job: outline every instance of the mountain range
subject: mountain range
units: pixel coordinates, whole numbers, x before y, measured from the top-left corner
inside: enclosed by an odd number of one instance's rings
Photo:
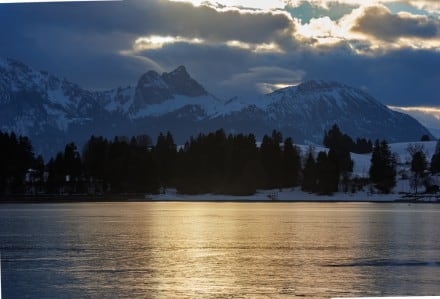
[[[391,110],[364,91],[338,82],[308,81],[296,86],[280,89],[268,94],[254,97],[234,97],[227,100],[221,99],[210,93],[190,75],[184,66],[180,66],[171,72],[160,74],[154,71],[149,71],[142,75],[135,85],[104,91],[93,91],[82,88],[76,84],[43,71],[38,71],[17,60],[0,59],[0,131],[13,131],[17,134],[30,136],[36,152],[48,157],[62,149],[66,143],[74,141],[80,146],[92,135],[101,135],[107,137],[147,134],[154,137],[160,132],[170,131],[178,144],[185,142],[190,136],[223,128],[228,133],[254,133],[258,139],[276,129],[281,131],[285,137],[291,136],[296,143],[321,144],[324,132],[337,122],[344,132],[355,138],[386,139],[390,142],[417,141],[424,133],[432,137],[427,129],[409,115]]]

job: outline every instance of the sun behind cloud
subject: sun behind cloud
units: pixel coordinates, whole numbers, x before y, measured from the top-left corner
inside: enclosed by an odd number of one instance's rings
[[[196,6],[199,6],[203,4],[207,4],[224,6],[231,7],[239,7],[257,9],[262,9],[266,10],[271,9],[283,9],[286,5],[286,1],[280,0],[261,0],[257,1],[253,0],[208,0],[170,0],[176,2],[187,2],[191,3]]]

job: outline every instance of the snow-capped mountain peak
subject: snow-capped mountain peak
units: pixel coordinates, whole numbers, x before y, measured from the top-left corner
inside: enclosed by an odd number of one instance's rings
[[[236,97],[226,102],[223,117],[228,115],[233,116],[240,114],[245,115],[250,122],[255,114],[259,118],[263,118],[265,123],[270,123],[273,127],[285,132],[289,132],[289,135],[300,141],[307,141],[320,144],[322,140],[323,132],[331,127],[335,123],[339,125],[343,131],[354,137],[364,137],[374,139],[378,138],[393,141],[407,139],[418,140],[427,130],[407,115],[395,113],[364,91],[338,82],[317,81],[311,80],[295,86],[286,87],[260,97],[250,98]]]
[[[187,71],[185,66],[180,66],[173,71],[169,73],[163,73],[162,76],[163,79],[173,91],[176,94],[192,97],[206,96],[208,94],[202,85],[201,85],[189,75]]]
[[[302,83],[297,86],[289,88],[296,88],[300,91],[303,92],[315,92],[329,90],[337,88],[348,88],[350,87],[342,83],[333,81],[315,80],[310,80]]]
[[[63,148],[66,142],[75,141],[80,145],[93,134],[107,136],[145,134],[156,135],[161,131],[171,131],[177,142],[183,142],[192,135],[222,128],[227,132],[253,133],[258,138],[276,129],[300,143],[308,142],[321,143],[324,130],[337,123],[343,131],[354,137],[377,138],[386,139],[391,142],[417,140],[424,134],[430,134],[427,130],[412,118],[407,115],[392,111],[362,90],[336,82],[316,81],[308,81],[296,86],[279,89],[269,94],[252,97],[236,97],[224,101],[207,92],[202,85],[192,78],[183,65],[170,72],[160,74],[155,71],[148,71],[141,76],[135,86],[120,87],[107,91],[88,91],[73,83],[42,71],[37,71],[16,60],[0,59],[0,130],[11,131],[31,137],[37,152],[49,155]]]
[[[175,77],[173,78],[179,77],[182,79],[187,79],[191,77],[187,71],[186,67],[184,65],[180,65],[174,70],[168,73],[164,72],[163,74],[164,76]]]
[[[170,73],[164,73],[161,75],[154,71],[149,71],[140,77],[135,90],[135,97],[133,105],[130,109],[132,115],[136,114],[141,110],[142,110],[149,105],[157,105],[174,98],[177,96],[181,96],[193,98],[204,96],[208,96],[208,94],[202,86],[190,76],[184,66],[180,66]]]

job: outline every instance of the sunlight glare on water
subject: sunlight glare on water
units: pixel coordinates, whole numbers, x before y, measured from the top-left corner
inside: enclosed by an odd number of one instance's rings
[[[226,297],[315,298],[406,295],[438,295],[440,291],[440,210],[437,205],[321,203],[158,203],[117,203],[33,204],[0,205],[0,249],[2,258],[4,298],[42,297],[57,298],[61,297],[150,298],[213,298]]]

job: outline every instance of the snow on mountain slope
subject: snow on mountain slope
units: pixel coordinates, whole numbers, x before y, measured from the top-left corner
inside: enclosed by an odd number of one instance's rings
[[[128,86],[123,88],[119,87],[119,88],[108,91],[97,93],[97,97],[99,102],[103,107],[106,111],[113,112],[118,112],[124,114],[128,114],[130,108],[133,104],[135,91],[134,87]]]
[[[56,110],[62,113],[71,114],[85,113],[88,109],[92,109],[94,104],[94,97],[93,93],[82,89],[79,86],[64,79],[60,79],[44,71],[38,71],[34,70],[22,63],[11,59],[1,60],[0,67],[0,85],[1,103],[8,104],[13,99],[19,103],[27,105],[44,105],[52,111]]]
[[[183,101],[192,98],[211,97],[201,85],[190,76],[184,66],[180,66],[170,73],[164,73],[161,75],[154,71],[150,71],[141,76],[135,89],[134,99],[133,104],[130,108],[130,115],[135,117],[144,116],[149,116],[146,107],[151,107],[153,111],[158,111],[162,110],[166,113],[172,112],[168,109],[158,109],[157,105],[170,105],[176,109],[184,107],[178,103],[169,102],[169,100],[175,99],[178,95]],[[143,113],[139,111],[144,110]]]
[[[308,81],[297,86],[281,89],[269,94],[249,98],[237,97],[224,101],[207,92],[196,80],[191,77],[185,67],[181,66],[168,73],[159,74],[154,71],[149,71],[142,75],[134,86],[121,87],[105,91],[89,91],[65,79],[61,79],[44,71],[36,71],[22,63],[11,59],[0,59],[0,130],[11,131],[31,137],[38,153],[46,150],[60,150],[53,145],[64,147],[65,142],[76,141],[80,145],[92,135],[101,135],[111,138],[116,135],[124,135],[149,134],[154,137],[161,131],[171,131],[177,142],[185,142],[190,136],[222,128],[228,133],[238,132],[253,133],[258,139],[275,129],[280,130],[285,137],[290,136],[297,142],[316,144],[321,144],[324,131],[336,123],[340,126],[341,130],[353,137],[378,138],[392,142],[418,140],[429,131],[408,115],[392,111],[363,91],[336,82]]]
[[[361,90],[336,82],[317,81],[311,80],[303,83],[297,86],[293,86],[279,89],[269,94],[254,98],[235,97],[225,103],[224,113],[228,113],[238,111],[250,105],[254,105],[258,108],[264,110],[282,110],[286,111],[297,110],[311,114],[313,110],[312,106],[316,104],[330,106],[334,106],[340,109],[346,109],[353,105],[359,105],[359,100],[372,106],[377,106],[386,112],[390,112],[387,108],[369,95]]]
[[[152,116],[157,117],[180,110],[181,109],[188,106],[197,106],[205,112],[205,116],[214,115],[218,113],[224,105],[220,100],[209,94],[203,96],[191,97],[181,95],[177,95],[165,100],[159,104],[152,104],[146,105],[135,112],[130,113],[130,118],[134,119]]]
[[[300,141],[308,141],[312,143],[321,143],[324,130],[329,129],[333,124],[337,123],[343,131],[355,138],[359,137],[387,139],[391,142],[410,140],[418,140],[424,134],[430,134],[427,130],[412,118],[405,114],[397,113],[389,109],[384,105],[363,91],[337,82],[313,81],[308,81],[297,86],[280,89],[256,99],[253,101],[241,98],[235,98],[224,104],[226,109],[223,116],[241,111],[252,105],[264,113],[266,123],[276,124],[273,128],[277,128],[287,133]]]
[[[224,105],[222,101],[206,91],[201,85],[190,76],[184,66],[180,66],[172,72],[160,75],[154,71],[149,71],[141,76],[133,92],[132,102],[128,101],[126,103],[132,103],[119,110],[126,112],[129,118],[133,120],[149,117],[158,117],[179,111],[185,108],[192,109],[198,113],[194,115],[195,119],[199,120],[211,115],[216,114],[221,110]]]
[[[312,81],[308,81],[297,86],[280,89],[268,95],[272,100],[266,102],[270,103],[268,108],[274,111],[279,110],[287,111],[294,109],[300,110],[302,113],[306,113],[308,117],[314,116],[314,105],[324,106],[328,109],[337,111],[365,107],[370,107],[390,115],[390,110],[369,95],[361,90],[336,82]]]
[[[4,91],[15,92],[20,91],[24,89],[35,88],[37,89],[43,85],[46,79],[47,75],[43,72],[36,72],[26,65],[18,61],[10,59],[1,59],[0,66],[0,90]]]

